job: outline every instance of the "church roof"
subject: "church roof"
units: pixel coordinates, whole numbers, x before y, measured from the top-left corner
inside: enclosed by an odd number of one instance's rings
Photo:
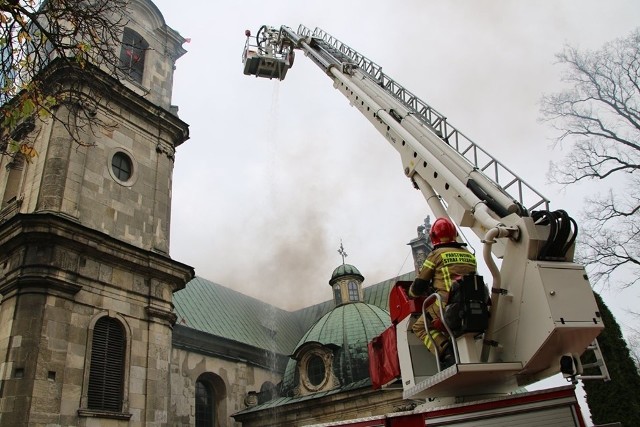
[[[390,318],[388,312],[374,305],[358,302],[338,306],[324,315],[305,333],[296,346],[296,350],[308,343],[319,343],[325,346],[332,346],[336,348],[333,370],[341,384],[348,384],[368,378],[368,343],[386,329],[390,324]],[[283,382],[283,388],[286,392],[292,390],[295,385],[296,360],[290,359],[285,371]]]
[[[293,353],[299,340],[320,318],[333,309],[335,305],[332,299],[294,311],[289,311],[281,309],[221,285],[197,276],[188,283],[184,289],[174,293],[173,303],[178,324],[202,332],[258,348],[270,349],[282,355],[289,355]],[[397,280],[413,280],[414,273],[405,274],[364,288],[364,302],[388,311],[388,297],[390,289]]]
[[[281,354],[289,354],[292,348],[305,330],[292,313],[266,303],[200,277],[196,277],[188,283],[184,289],[175,293],[173,300],[178,324],[217,336],[240,342],[252,346],[265,349],[270,349]]]
[[[363,282],[364,278],[357,268],[350,264],[343,264],[334,269],[329,284],[333,285],[334,282],[340,278],[345,276],[352,275],[358,277]]]
[[[360,342],[367,342],[375,337],[389,325],[389,313],[373,305],[358,302],[348,303],[336,307],[318,320],[306,333],[300,340],[297,347],[306,342],[318,342],[325,345],[332,344],[343,346],[348,346]]]

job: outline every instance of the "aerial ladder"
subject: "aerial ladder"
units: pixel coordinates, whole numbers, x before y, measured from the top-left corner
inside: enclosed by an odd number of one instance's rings
[[[400,284],[391,291],[390,308],[394,331],[404,398],[409,399],[441,399],[475,396],[501,395],[561,372],[569,380],[574,382],[582,376],[580,357],[586,350],[595,350],[601,375],[588,377],[607,379],[608,375],[596,339],[604,326],[584,267],[573,262],[577,223],[563,211],[549,211],[550,201],[504,165],[450,124],[446,117],[383,72],[380,66],[321,29],[262,26],[254,38],[249,31],[243,53],[244,75],[283,80],[293,65],[296,51],[301,51],[332,79],[334,88],[344,95],[399,153],[404,173],[423,195],[431,211],[438,217],[449,217],[460,227],[470,228],[483,244],[482,257],[491,275],[490,315],[484,332],[464,333],[454,339],[456,365],[443,369],[411,332],[411,325],[422,310],[422,300],[409,300],[406,296],[406,284]],[[496,264],[494,257],[502,260],[500,269]]]

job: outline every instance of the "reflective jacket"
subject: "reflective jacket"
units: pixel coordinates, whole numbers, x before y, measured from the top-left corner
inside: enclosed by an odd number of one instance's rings
[[[475,256],[470,252],[460,243],[440,244],[428,255],[417,277],[422,280],[414,281],[410,288],[409,294],[415,296],[421,295],[427,292],[427,283],[431,280],[431,286],[444,298],[445,303],[452,284],[456,277],[476,272],[477,265]]]

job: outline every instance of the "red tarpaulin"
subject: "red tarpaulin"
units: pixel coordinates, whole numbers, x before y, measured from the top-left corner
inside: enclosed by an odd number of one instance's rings
[[[400,368],[396,344],[396,333],[395,324],[388,328],[380,335],[376,337],[368,344],[369,362],[369,372],[373,388],[378,389],[400,377]]]

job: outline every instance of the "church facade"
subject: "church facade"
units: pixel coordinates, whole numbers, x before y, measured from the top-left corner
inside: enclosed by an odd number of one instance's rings
[[[2,156],[0,171],[0,426],[233,426],[300,425],[402,409],[401,391],[372,391],[365,366],[367,341],[388,326],[387,296],[394,279],[362,289],[363,276],[355,267],[344,264],[335,270],[326,289],[332,300],[293,312],[284,311],[196,276],[193,268],[169,257],[171,184],[176,149],[189,138],[188,125],[179,118],[171,100],[173,74],[176,60],[185,53],[183,38],[166,24],[163,15],[150,0],[131,0],[128,12],[131,18],[124,30],[121,57],[129,71],[118,80],[96,66],[91,89],[104,95],[89,113],[112,126],[81,134],[83,145],[72,142],[60,121],[37,121],[30,132],[39,155],[28,163],[18,156]],[[53,59],[46,77],[63,89],[78,83],[67,64]],[[411,243],[418,260],[428,249],[423,235]],[[88,107],[79,100],[70,99],[57,108],[73,111]],[[338,317],[360,323],[361,327],[346,334],[341,332],[352,323],[338,322]],[[399,278],[409,281],[413,272]]]

